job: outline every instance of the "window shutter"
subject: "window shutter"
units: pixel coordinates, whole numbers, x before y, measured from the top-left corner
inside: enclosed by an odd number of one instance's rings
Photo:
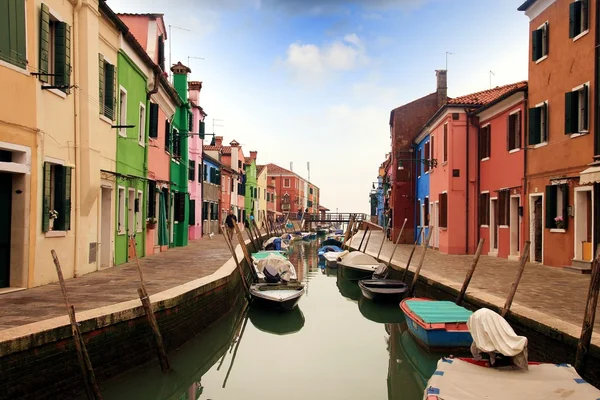
[[[565,134],[577,133],[579,132],[578,119],[578,102],[579,92],[566,92],[565,95]]]
[[[581,25],[581,1],[576,1],[569,4],[569,38],[573,38],[579,34],[579,29]]]
[[[8,8],[13,12],[8,15],[13,17],[9,24],[9,36],[10,40],[9,47],[10,48],[8,56],[10,62],[22,68],[25,68],[27,64],[26,45],[26,30],[25,1],[21,0],[13,0],[9,1],[4,1],[4,3],[9,3]]]
[[[218,169],[216,170],[215,171],[215,184],[220,185],[221,183],[221,173],[219,169]]]
[[[105,63],[105,82],[104,105],[104,115],[114,121],[116,116],[114,104],[115,92],[115,70],[114,65],[109,63]]]
[[[42,221],[42,232],[49,232],[49,213],[50,209],[51,189],[51,164],[47,162],[44,162],[43,171],[43,198]]]
[[[514,137],[514,148],[517,149],[521,148],[521,113],[519,110],[519,112],[515,114],[514,123],[515,134]]]
[[[581,11],[582,27],[582,31],[584,31],[588,29],[589,25],[589,13],[588,0],[580,0],[582,12]]]
[[[39,74],[47,74],[49,71],[49,66],[48,62],[49,54],[49,42],[50,30],[49,19],[50,15],[48,6],[42,2],[41,6],[40,27],[40,37],[39,60]],[[48,75],[39,75],[40,81],[48,83],[49,79]]]
[[[149,137],[152,138],[157,138],[158,136],[158,122],[159,108],[158,104],[152,103],[150,103],[149,127]]]
[[[569,188],[567,184],[563,184],[562,186],[561,184],[562,194],[562,204],[563,206],[562,213],[564,229],[568,229],[568,223],[569,217],[568,213],[569,201]]]
[[[513,136],[511,133],[511,129],[513,129],[513,115],[509,115],[507,118],[507,122],[506,143],[506,147],[507,151],[511,150],[513,146]]]
[[[491,125],[488,125],[486,128],[486,155],[488,158],[491,157]]]
[[[185,220],[185,212],[186,198],[186,194],[184,193],[179,193],[179,201],[178,205],[179,211],[179,217],[178,222],[184,222]]]
[[[171,151],[171,125],[168,119],[166,119],[165,122],[165,151],[170,153]]]
[[[64,171],[64,176],[63,174],[64,180],[64,197],[63,210],[64,218],[63,220],[64,224],[64,230],[66,231],[70,230],[71,214],[71,184],[72,168],[68,167],[63,167]]]
[[[189,111],[188,114],[188,132],[191,133],[193,132],[193,115],[191,111]]]
[[[199,121],[199,132],[201,140],[204,140],[205,138],[205,122],[201,121]]]
[[[60,89],[67,93],[69,92],[71,68],[70,53],[70,46],[71,42],[70,37],[70,26],[62,22],[56,23],[55,52],[54,66],[55,72],[55,85],[65,87]]]
[[[163,72],[165,71],[165,66],[164,61],[165,63],[164,48],[164,40],[163,35],[159,35],[158,42],[158,64]]]
[[[195,211],[195,200],[191,200],[190,198],[189,203],[189,225],[191,226],[195,225],[196,214]]]
[[[156,182],[154,181],[150,181],[149,180],[148,185],[147,216],[149,218],[156,218]]]
[[[541,59],[542,43],[542,31],[543,30],[539,29],[538,30],[534,30],[532,33],[532,61],[537,61],[540,57]]]
[[[448,128],[447,124],[444,125],[443,144],[443,161],[446,162],[447,160],[448,140]]]
[[[539,108],[541,108],[540,117],[540,121],[542,121],[542,115],[543,117],[543,129],[542,129],[540,124],[540,142],[543,141],[545,142],[548,141],[548,124],[549,120],[548,113],[548,105],[547,103],[543,103],[543,105]]]
[[[529,109],[529,142],[528,140],[529,145],[533,145],[537,144],[541,142],[541,108],[538,107]]]
[[[555,227],[555,223],[554,218],[558,215],[556,215],[556,207],[557,185],[550,185],[546,187],[546,228],[551,229]]]
[[[542,33],[542,40],[540,44],[543,42],[545,45],[545,54],[543,51],[541,44],[539,48],[540,54],[540,58],[544,56],[549,54],[549,24],[545,23],[544,27],[541,29]]]
[[[588,94],[588,87],[589,86],[585,85],[584,86],[581,90],[582,92],[583,104],[580,105],[581,111],[581,126],[583,130],[587,130],[588,128],[588,103],[589,99]]]
[[[105,77],[104,64],[104,58],[102,54],[99,54],[99,109],[99,113],[102,114],[104,113],[104,81]]]

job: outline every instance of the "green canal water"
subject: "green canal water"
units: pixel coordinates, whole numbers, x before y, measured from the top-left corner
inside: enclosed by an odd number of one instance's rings
[[[286,313],[269,312],[242,304],[211,327],[179,349],[169,355],[173,371],[166,375],[161,373],[158,362],[153,362],[112,380],[101,387],[104,399],[210,400],[241,399],[398,399],[413,400],[422,399],[426,383],[433,372],[440,355],[426,353],[410,336],[398,305],[379,305],[365,300],[356,284],[339,278],[337,272],[319,264],[317,254],[319,241],[293,243],[290,258],[308,288],[295,311]]]

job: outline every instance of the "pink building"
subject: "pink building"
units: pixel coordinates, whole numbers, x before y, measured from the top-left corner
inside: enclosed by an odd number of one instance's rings
[[[514,89],[485,106],[476,111],[475,116],[479,119],[478,174],[478,212],[479,238],[485,239],[483,254],[505,258],[518,259],[521,253],[524,235],[522,217],[522,206],[526,200],[524,186],[524,117],[526,110],[527,83],[522,82],[514,85]]]
[[[190,81],[188,86],[189,98],[192,113],[192,117],[189,124],[190,135],[188,140],[189,156],[189,163],[188,186],[190,194],[190,216],[189,239],[192,240],[201,238],[202,234],[203,209],[202,204],[203,173],[202,166],[203,141],[205,130],[205,121],[206,114],[200,105],[200,94],[202,87],[202,82],[196,81]]]
[[[453,254],[467,254],[474,253],[480,233],[477,209],[479,202],[479,192],[477,188],[478,167],[480,166],[480,155],[478,150],[481,144],[479,133],[479,123],[473,113],[485,106],[511,95],[525,88],[527,83],[521,82],[451,99],[435,113],[418,134],[430,132],[430,154],[424,154],[422,158],[428,158],[436,161],[437,166],[429,170],[430,178],[430,206],[432,233],[430,245],[444,253]]]

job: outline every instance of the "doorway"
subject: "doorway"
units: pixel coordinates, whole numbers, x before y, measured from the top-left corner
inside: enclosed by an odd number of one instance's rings
[[[101,192],[101,227],[100,240],[101,238],[100,247],[100,268],[108,268],[112,266],[111,252],[112,246],[111,242],[112,222],[112,188],[108,187],[102,187]]]
[[[532,245],[530,257],[533,261],[543,263],[543,196],[541,195],[532,195],[530,199],[530,236],[532,239]]]
[[[510,256],[518,256],[520,251],[520,218],[519,214],[520,198],[517,196],[510,198]]]
[[[11,245],[11,226],[12,204],[12,174],[8,173],[0,173],[0,221],[6,221],[0,224],[0,288],[9,287],[10,285]]]
[[[127,260],[134,258],[134,248],[130,245],[132,235],[135,239],[136,232],[135,223],[135,204],[136,194],[135,189],[129,187],[128,194],[128,200],[127,198],[128,205],[127,238],[128,256]]]
[[[592,187],[575,188],[575,236],[574,238],[575,260],[591,262],[593,258],[593,251],[592,247],[593,239],[592,235],[593,229],[593,216],[592,211],[593,207],[592,192]]]
[[[435,201],[437,202],[431,204],[433,209],[433,230],[432,234],[433,238],[433,246],[435,249],[439,249],[439,202]]]
[[[490,255],[497,255],[498,251],[498,234],[499,228],[498,201],[497,197],[490,200]]]

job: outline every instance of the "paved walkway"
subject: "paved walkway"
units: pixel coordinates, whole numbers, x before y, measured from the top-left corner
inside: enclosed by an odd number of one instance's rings
[[[232,256],[222,235],[215,235],[212,239],[206,238],[190,242],[189,246],[171,249],[168,251],[140,259],[140,264],[143,272],[146,289],[151,295],[211,274],[224,264]],[[66,283],[69,300],[78,312],[140,298],[137,293],[140,283],[135,261],[126,264],[67,280]],[[9,293],[0,295],[0,330],[6,329],[60,316],[66,315],[65,304],[59,284],[55,283],[22,291]],[[238,245],[235,238],[234,245]]]
[[[589,289],[590,275],[577,274],[563,269],[528,263],[525,268],[524,273],[513,301],[513,309],[518,305],[552,316],[581,328]],[[505,259],[481,255],[467,293],[475,291],[484,292],[498,297],[505,301],[517,272],[518,262]],[[421,274],[435,280],[441,279],[451,282],[452,286],[460,289],[473,259],[473,255],[448,255],[428,248]],[[393,264],[404,268],[413,245],[399,245],[394,255]],[[375,257],[379,251],[383,233],[373,231],[368,244],[367,252]],[[393,243],[386,240],[380,258],[387,262],[393,250]],[[416,269],[423,248],[419,245],[411,262],[411,272]],[[357,248],[364,233],[359,232],[353,237],[352,246]],[[594,333],[600,333],[600,316],[597,312]]]

